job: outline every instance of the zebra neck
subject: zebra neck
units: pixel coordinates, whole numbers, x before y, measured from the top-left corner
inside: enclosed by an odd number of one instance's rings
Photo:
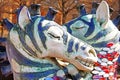
[[[115,44],[119,42],[119,38],[120,34],[119,31],[118,31],[112,30],[114,31],[111,31],[108,33],[109,32],[105,33],[105,36],[104,34],[100,36],[100,39],[99,36],[96,35],[93,39],[91,39],[87,40],[89,44],[91,44],[93,47],[98,48],[106,47],[106,44],[110,42],[116,43]],[[98,34],[100,34],[99,32]]]
[[[47,60],[49,59],[39,59],[36,55],[36,51],[38,51],[34,48],[33,48],[34,46],[30,40],[31,38],[27,38],[27,41],[25,37],[27,37],[25,36],[30,37],[28,36],[26,35],[21,32],[21,35],[18,30],[19,29],[12,29],[9,35],[10,35],[9,38],[8,46],[8,50],[7,50],[10,54],[8,55],[10,59],[9,59],[12,64],[13,68],[14,67],[16,63],[16,66],[19,68],[14,68],[14,71],[18,73],[36,73],[43,72],[43,70],[47,72],[47,70],[51,70],[55,71],[59,69],[59,68],[51,59]],[[28,43],[30,44],[27,44],[27,42],[28,40],[29,41]],[[29,47],[32,45],[33,47]],[[39,54],[41,54],[40,52]]]
[[[9,42],[7,46],[8,47],[10,48],[6,50],[8,51],[7,52],[9,53],[8,57],[9,55],[9,60],[13,69],[12,69],[15,76],[15,80],[18,80],[18,78],[20,78],[19,80],[33,80],[37,79],[36,80],[42,79],[44,80],[44,78],[54,76],[54,75],[60,68],[55,64],[56,63],[52,61],[54,60],[49,59],[45,58],[47,59],[41,59],[35,58],[26,54],[24,54],[26,53],[22,51],[22,53],[18,51],[20,50],[16,49],[16,47]]]
[[[119,44],[120,40],[120,32],[119,32],[116,34],[117,35],[112,38],[108,40],[108,39],[100,42],[91,44],[98,52],[102,50],[102,49],[107,47],[107,44],[112,43],[115,45]]]

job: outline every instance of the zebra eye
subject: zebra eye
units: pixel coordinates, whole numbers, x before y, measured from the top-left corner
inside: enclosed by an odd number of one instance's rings
[[[51,37],[49,38],[55,38],[59,40],[60,40],[60,36],[50,33],[47,34]]]
[[[85,27],[74,27],[75,30],[82,29]]]

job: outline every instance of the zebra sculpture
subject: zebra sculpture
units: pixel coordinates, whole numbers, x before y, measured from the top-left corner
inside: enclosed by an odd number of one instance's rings
[[[116,74],[117,60],[119,55],[120,47],[120,33],[116,27],[110,19],[109,11],[109,7],[107,3],[104,1],[102,1],[98,7],[96,11],[96,14],[85,14],[85,9],[83,8],[81,12],[83,12],[79,17],[64,24],[64,28],[71,34],[76,37],[83,40],[94,47],[97,53],[98,58],[98,62],[96,63],[94,68],[92,72],[91,71],[92,76],[87,80],[118,80],[116,78]],[[84,79],[86,80],[88,79]]]
[[[10,25],[12,26],[7,26],[9,30],[8,38],[6,44],[7,55],[12,68],[13,73],[14,77],[14,80],[61,80],[65,80],[68,78],[75,80],[81,79],[81,77],[79,73],[78,74],[78,70],[89,71],[91,71],[93,68],[94,63],[97,62],[97,58],[95,50],[91,46],[76,38],[71,35],[59,25],[53,21],[51,21],[51,17],[49,20],[49,17],[43,17],[39,15],[38,15],[31,17],[27,8],[27,7],[24,6],[20,8],[18,12],[19,13],[18,18],[18,24]],[[65,67],[60,65],[57,61],[58,59],[61,60],[68,62],[69,64],[66,66]]]

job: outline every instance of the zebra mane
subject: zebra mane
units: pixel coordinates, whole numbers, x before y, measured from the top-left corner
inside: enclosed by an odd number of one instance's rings
[[[78,9],[80,16],[86,15],[89,14],[89,13],[86,12],[86,9],[85,4],[81,4],[77,9]],[[92,10],[91,8],[90,14],[97,14],[96,13],[97,8],[99,5],[100,4],[96,2],[92,2]]]
[[[37,16],[41,16],[42,17],[40,14],[41,14],[40,11],[40,7],[39,9],[40,5],[38,4],[33,4],[29,7],[31,8],[27,8],[26,6],[22,6],[18,9],[17,10],[16,12],[17,16],[17,21],[19,25],[21,28],[22,29],[24,30],[25,26],[30,22],[33,20],[30,18]],[[43,18],[47,20],[51,20],[51,21],[55,19],[55,15],[56,15],[58,11],[51,7],[50,6],[48,12],[44,18],[43,16]],[[14,27],[15,24],[14,24],[7,19],[5,18],[4,20],[3,18],[3,22],[4,24],[8,30],[9,32],[13,26]],[[26,14],[24,15],[25,16],[21,15],[21,11],[23,14]],[[23,18],[24,17],[24,20],[22,20]],[[25,15],[27,16],[26,18]],[[29,12],[30,10],[30,14]],[[31,16],[33,17],[30,17]]]

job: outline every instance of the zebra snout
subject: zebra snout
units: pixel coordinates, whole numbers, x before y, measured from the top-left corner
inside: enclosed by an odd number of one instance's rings
[[[85,47],[84,45],[84,50],[80,49],[80,54],[78,50],[78,54],[74,54],[69,57],[72,59],[71,63],[72,63],[80,70],[90,71],[93,70],[94,65],[97,61],[97,57],[96,52],[93,47],[89,46]]]

